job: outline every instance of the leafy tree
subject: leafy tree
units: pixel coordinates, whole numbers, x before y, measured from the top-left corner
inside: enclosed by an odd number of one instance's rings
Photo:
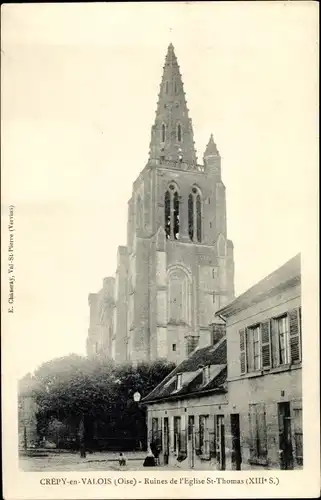
[[[110,446],[114,447],[116,441],[121,446],[137,445],[139,441],[146,441],[146,409],[134,402],[133,395],[137,390],[143,398],[157,385],[161,382],[174,367],[172,363],[162,360],[151,363],[141,363],[135,367],[131,364],[115,365],[111,360],[101,357],[91,359],[73,354],[66,357],[54,359],[41,365],[33,375],[32,392],[38,404],[38,429],[40,436],[47,435],[52,431],[53,422],[60,422],[72,429],[78,428],[78,437],[80,442],[85,442],[87,446],[97,446],[97,441],[104,439]]]

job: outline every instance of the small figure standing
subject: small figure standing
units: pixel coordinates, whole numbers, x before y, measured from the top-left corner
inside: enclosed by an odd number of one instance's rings
[[[119,461],[119,465],[122,466],[126,466],[126,457],[122,454],[124,453],[120,452],[118,460]]]

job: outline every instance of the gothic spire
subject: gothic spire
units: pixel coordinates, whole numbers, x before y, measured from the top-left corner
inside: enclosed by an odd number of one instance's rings
[[[179,161],[189,164],[195,164],[197,160],[194,146],[193,131],[191,121],[188,116],[188,111],[183,84],[178,64],[173,45],[170,43],[166,56],[160,88],[159,99],[157,104],[157,108],[155,122],[152,129],[150,148],[150,159],[157,159]]]
[[[205,150],[204,154],[204,158],[208,157],[209,156],[219,156],[219,153],[216,145],[214,141],[213,134],[211,134],[210,138]]]

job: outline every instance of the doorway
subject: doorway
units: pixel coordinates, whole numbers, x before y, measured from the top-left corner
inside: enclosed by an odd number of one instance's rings
[[[163,423],[164,425],[164,465],[168,465],[169,449],[169,422],[168,417],[164,417]]]
[[[292,439],[291,426],[290,403],[288,402],[278,403],[278,410],[279,432],[279,438],[280,460],[280,469],[293,469],[293,456]]]
[[[232,445],[232,466],[234,470],[241,470],[241,466],[242,458],[241,454],[240,435],[240,423],[239,414],[231,414],[231,423]]]
[[[218,465],[219,470],[225,470],[225,465],[226,461],[225,456],[225,434],[224,415],[217,415],[216,418],[216,453]]]

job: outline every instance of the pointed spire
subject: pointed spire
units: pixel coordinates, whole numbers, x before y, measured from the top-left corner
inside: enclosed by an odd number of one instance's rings
[[[219,152],[216,145],[214,141],[213,134],[211,134],[210,138],[205,150],[204,154],[204,158],[206,158],[208,156],[213,156],[211,155],[219,156]]]
[[[167,51],[160,88],[159,99],[157,104],[157,108],[155,122],[152,129],[150,148],[150,159],[158,159],[180,161],[190,164],[195,164],[197,160],[194,145],[193,131],[191,121],[188,116],[188,111],[183,84],[173,44],[170,43]]]

